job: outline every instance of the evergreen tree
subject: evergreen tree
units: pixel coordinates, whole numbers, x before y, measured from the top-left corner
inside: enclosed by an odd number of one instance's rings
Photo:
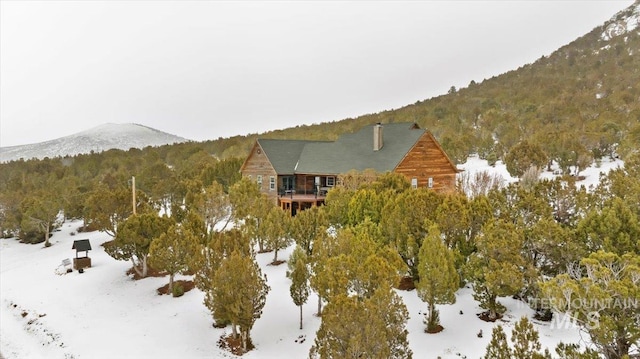
[[[310,286],[317,294],[318,298],[316,315],[321,317],[322,311],[323,300],[325,300],[328,295],[325,291],[322,281],[318,281],[318,275],[322,275],[324,267],[323,266],[325,261],[329,258],[338,254],[337,244],[337,240],[336,236],[330,235],[329,236],[325,231],[321,236],[317,237],[314,242],[312,260],[310,264],[311,269],[310,272]]]
[[[365,188],[375,190],[373,191],[381,192],[389,190],[390,191],[397,194],[411,189],[411,185],[409,181],[405,175],[399,173],[391,172],[386,172],[386,173],[379,175],[373,182],[369,183],[364,183],[361,188]]]
[[[289,235],[289,225],[291,218],[289,214],[276,206],[271,206],[263,223],[263,236],[265,239],[268,247],[274,251],[273,264],[278,263],[278,252],[290,245],[292,241]]]
[[[508,344],[506,335],[501,325],[498,325],[493,328],[491,340],[487,347],[486,352],[484,359],[511,359],[511,351]]]
[[[469,236],[469,231],[472,215],[470,211],[470,204],[465,195],[457,193],[453,193],[445,195],[441,204],[440,203],[436,211],[435,221],[439,228],[448,247],[452,249],[456,249],[461,252],[467,255],[471,253],[472,247]]]
[[[445,245],[442,241],[439,230],[435,225],[430,227],[429,234],[424,240],[420,249],[419,259],[420,263],[418,268],[420,279],[416,284],[418,295],[423,301],[427,302],[429,308],[426,331],[432,333],[437,331],[440,324],[436,304],[451,304],[455,303],[455,293],[458,288],[460,280],[454,264],[454,260],[453,253]]]
[[[584,246],[577,242],[569,230],[551,218],[543,218],[525,230],[523,249],[523,256],[541,275],[550,276],[554,276],[558,274],[563,270],[571,263],[579,261],[585,251]]]
[[[207,231],[205,223],[201,216],[194,211],[190,210],[185,213],[184,217],[180,223],[183,230],[191,232],[196,238],[198,242],[204,246],[207,242]]]
[[[539,335],[531,323],[526,317],[522,317],[518,322],[516,322],[511,334],[511,340],[513,347],[511,348],[508,343],[505,334],[501,325],[497,325],[493,329],[491,341],[487,347],[486,353],[484,359],[552,359],[548,349],[541,353],[541,345],[539,341]]]
[[[88,184],[83,184],[78,176],[68,174],[64,176],[64,180],[61,184],[58,194],[60,197],[63,208],[65,219],[79,219],[83,218],[85,211],[84,204],[84,200],[90,187]]]
[[[336,227],[342,227],[346,225],[348,221],[348,217],[347,215],[351,198],[355,195],[355,190],[346,188],[343,186],[337,186],[327,193],[325,200],[325,210],[329,223]]]
[[[480,306],[488,311],[487,316],[489,320],[494,320],[506,310],[498,301],[496,297],[516,294],[523,286],[523,271],[525,264],[521,255],[522,241],[522,234],[514,225],[500,220],[492,220],[483,227],[483,233],[477,238],[477,252],[471,255],[467,266],[469,279],[473,282],[474,290],[474,298],[480,302]]]
[[[303,311],[302,313],[303,306],[307,301],[310,293],[309,282],[310,273],[308,263],[307,264],[308,258],[303,249],[298,246],[291,255],[288,264],[289,269],[286,275],[291,279],[290,292],[291,297],[295,305],[299,307],[300,311],[300,329],[303,330]]]
[[[640,256],[634,253],[627,253],[621,256],[609,252],[599,251],[589,255],[580,262],[580,267],[560,275],[540,284],[542,292],[555,310],[571,315],[581,328],[589,334],[591,341],[606,359],[621,359],[630,356],[630,349],[640,345],[640,309],[637,305],[640,301]]]
[[[169,292],[173,293],[174,274],[182,273],[187,271],[194,255],[199,248],[198,238],[189,230],[173,225],[167,231],[151,242],[149,250],[149,262],[150,266],[156,269],[166,271],[169,275]]]
[[[19,233],[22,214],[20,208],[20,204],[22,200],[22,194],[15,192],[8,191],[4,192],[0,191],[0,205],[3,209],[0,213],[0,237],[6,237],[15,236]]]
[[[233,212],[235,219],[244,219],[249,217],[253,214],[252,207],[254,207],[256,201],[260,199],[261,195],[257,183],[246,177],[243,177],[240,181],[236,182],[229,190],[229,199],[232,206]]]
[[[201,173],[201,178],[204,184],[207,185],[216,182],[222,185],[224,189],[224,191],[228,193],[230,187],[241,179],[241,174],[240,169],[246,157],[242,156],[243,157],[226,158],[216,163],[215,166],[205,168]]]
[[[290,233],[296,244],[304,250],[307,256],[312,256],[313,252],[313,248],[316,238],[326,234],[329,223],[325,210],[325,206],[315,206],[311,208],[297,213],[296,216],[291,219],[291,224]]]
[[[209,233],[207,236],[208,243],[200,248],[195,254],[193,258],[193,262],[188,265],[195,270],[195,283],[198,289],[204,292],[208,291],[213,286],[212,279],[225,258],[229,257],[232,253],[237,252],[249,257],[253,257],[254,255],[250,240],[246,232],[236,228],[225,231]]]
[[[44,236],[44,246],[48,247],[51,245],[49,240],[51,232],[56,224],[58,216],[62,209],[62,202],[54,187],[52,188],[42,189],[34,193],[28,195],[21,203],[22,213],[22,221],[21,226],[26,233],[31,228],[35,227],[36,231],[40,233]]]
[[[640,222],[637,216],[632,209],[638,205],[629,206],[622,198],[612,198],[603,208],[599,209],[595,208],[589,212],[585,218],[578,223],[577,234],[578,240],[586,244],[587,248],[593,252],[600,250],[611,252],[621,255],[625,253],[640,253]]]
[[[366,169],[362,171],[349,170],[349,172],[342,174],[338,175],[338,181],[344,189],[355,191],[363,187],[376,181],[380,175],[379,173],[372,169]]]
[[[511,149],[507,154],[504,159],[508,172],[515,177],[521,177],[530,167],[534,166],[538,168],[542,168],[547,164],[548,158],[541,147],[537,144],[524,140],[511,148]]]
[[[146,193],[151,201],[157,209],[161,209],[167,214],[172,195],[177,187],[176,173],[159,157],[158,152],[151,152],[144,161],[144,166],[136,179],[138,188]]]
[[[111,257],[117,260],[131,260],[134,269],[139,276],[146,277],[148,272],[148,259],[151,242],[165,233],[174,222],[171,218],[165,216],[161,217],[152,212],[130,216],[122,225],[118,232],[117,236],[111,241],[104,244],[105,250]]]
[[[408,313],[400,297],[393,291],[388,288],[380,287],[370,298],[362,299],[341,294],[334,298],[327,306],[324,311],[321,325],[316,335],[316,339],[310,351],[310,358],[367,358],[378,359],[401,358],[406,359],[412,357],[412,352],[408,344],[405,325],[408,318]]]
[[[511,341],[513,343],[512,358],[517,359],[551,359],[550,354],[546,349],[544,353],[540,353],[541,347],[539,340],[539,334],[535,329],[532,324],[524,315],[518,322],[516,322],[512,332]]]
[[[351,225],[355,225],[363,221],[367,218],[376,223],[380,222],[383,207],[391,195],[388,191],[380,191],[366,188],[356,191],[350,200],[347,213],[347,224]]]
[[[207,234],[208,243],[200,248],[192,258],[192,262],[189,263],[189,267],[195,272],[194,280],[196,287],[205,293],[209,293],[214,287],[214,278],[217,271],[225,258],[229,257],[232,253],[236,252],[248,257],[254,257],[253,249],[251,245],[250,240],[246,232],[237,228],[233,228],[223,232],[215,232]],[[220,313],[212,310],[212,316],[215,322],[215,327],[221,327],[230,324],[229,320]]]
[[[406,268],[397,254],[387,246],[380,246],[364,232],[348,228],[339,231],[330,246],[320,248],[311,279],[312,286],[325,300],[330,301],[332,297],[340,294],[353,295],[362,298],[370,297],[378,287],[392,287],[398,285],[401,274]]]
[[[118,230],[118,226],[128,218],[133,213],[132,204],[132,194],[130,190],[122,186],[112,189],[104,185],[97,185],[87,199],[85,203],[85,207],[87,211],[85,221],[89,223],[95,228],[108,234],[115,237]]]
[[[414,190],[403,192],[393,197],[386,203],[382,214],[381,227],[383,235],[388,239],[389,243],[398,253],[407,266],[409,274],[414,281],[419,278],[418,270],[419,260],[418,256],[423,238],[427,235],[428,223],[435,222],[435,213],[443,197],[435,192],[426,188],[419,188]]]
[[[276,208],[281,212],[285,212],[275,205],[271,199],[264,195],[260,194],[258,197],[251,200],[252,206],[244,219],[244,225],[242,226],[247,232],[254,243],[258,245],[258,252],[263,253],[271,250],[267,241],[267,228],[266,223],[269,212],[272,208]]]
[[[258,265],[252,257],[234,251],[231,255],[222,261],[211,282],[212,286],[205,294],[205,304],[211,311],[214,317],[223,319],[231,323],[233,338],[240,338],[243,352],[247,352],[251,345],[250,332],[256,320],[261,317],[267,294],[270,289]]]
[[[558,355],[559,359],[599,359],[600,357],[597,352],[589,348],[585,349],[583,352],[577,344],[567,344],[560,342],[555,350]]]
[[[462,251],[463,255],[470,255],[475,249],[475,244],[477,236],[482,232],[482,228],[489,220],[493,218],[493,209],[487,195],[480,195],[473,198],[470,202],[470,225],[467,243],[464,247],[468,249]]]
[[[534,190],[537,197],[551,206],[553,219],[564,226],[574,228],[578,220],[586,214],[587,200],[587,194],[586,189],[582,186],[577,186],[575,182],[577,178],[570,176],[564,176],[551,180],[543,180],[538,183]]]
[[[216,182],[214,182],[204,189],[197,188],[198,191],[187,196],[186,204],[202,216],[207,228],[207,232],[218,231],[224,231],[232,219],[231,206],[229,197],[224,191],[223,186]]]
[[[600,176],[600,181],[594,192],[594,197],[593,202],[597,204],[596,208],[601,208],[604,206],[611,206],[611,199],[618,198],[624,201],[629,209],[632,209],[637,217],[640,218],[640,209],[637,205],[640,201],[640,153],[635,153],[626,160],[623,168],[619,168],[612,170],[605,176]],[[640,131],[640,126],[637,127]]]

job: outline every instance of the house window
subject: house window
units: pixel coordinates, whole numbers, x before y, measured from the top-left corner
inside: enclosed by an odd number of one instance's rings
[[[295,180],[293,176],[283,176],[282,179],[283,188],[285,191],[289,191],[294,189],[295,185]]]
[[[271,190],[275,190],[276,188],[276,183],[275,178],[274,176],[270,176],[269,181],[269,189]]]
[[[428,179],[428,188],[433,188],[433,179],[434,178],[430,177]]]
[[[418,179],[416,178],[412,178],[411,181],[411,186],[414,190],[415,189],[418,187]]]
[[[261,175],[257,175],[257,182],[259,186],[260,184],[260,188],[261,187],[263,180],[263,176]]]
[[[327,187],[331,187],[335,186],[335,177],[331,176],[326,178],[326,185]]]

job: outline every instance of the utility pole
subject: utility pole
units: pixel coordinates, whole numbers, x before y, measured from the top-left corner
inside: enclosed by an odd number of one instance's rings
[[[135,176],[132,176],[132,181],[131,179],[132,187],[132,199],[133,211],[133,215],[136,215],[136,193],[135,180]]]

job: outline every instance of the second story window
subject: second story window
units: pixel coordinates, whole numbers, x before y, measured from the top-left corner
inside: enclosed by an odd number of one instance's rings
[[[269,181],[269,189],[271,190],[275,190],[276,188],[276,183],[275,178],[274,176],[270,176]]]

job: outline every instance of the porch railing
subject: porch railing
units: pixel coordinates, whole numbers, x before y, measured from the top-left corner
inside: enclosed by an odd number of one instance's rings
[[[293,198],[294,195],[313,195],[316,197],[322,197],[326,196],[326,194],[330,187],[325,187],[315,186],[312,190],[302,188],[290,189],[285,188],[281,187],[278,192],[280,197],[288,197]]]

